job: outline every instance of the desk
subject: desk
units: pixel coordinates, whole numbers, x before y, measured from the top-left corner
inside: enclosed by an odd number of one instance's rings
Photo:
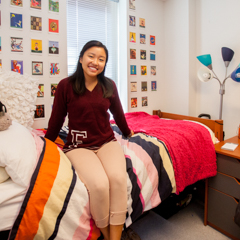
[[[206,180],[205,193],[205,209],[204,224],[209,225],[214,228],[221,232],[229,237],[234,240],[240,240],[240,228],[234,221],[234,217],[237,205],[240,199],[240,139],[237,136],[215,144],[215,149],[217,157],[217,175],[213,177]],[[221,146],[227,142],[238,143],[239,145],[234,151],[224,150],[221,149]]]

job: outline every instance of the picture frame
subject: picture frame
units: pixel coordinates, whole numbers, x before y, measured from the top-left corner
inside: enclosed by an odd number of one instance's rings
[[[137,92],[137,82],[130,82],[130,88],[131,92]]]
[[[49,41],[48,46],[48,53],[51,55],[58,55],[59,53],[59,41]]]
[[[23,75],[23,61],[21,60],[11,60],[11,71],[19,73]]]
[[[59,13],[59,2],[61,1],[57,0],[49,0],[49,11],[52,12]]]
[[[146,44],[146,35],[144,34],[140,34],[140,44]]]
[[[151,81],[151,91],[157,91],[157,81]]]
[[[136,59],[136,49],[132,49],[131,47],[130,52],[130,59]]]
[[[30,26],[31,30],[36,31],[42,31],[42,17],[30,16]]]
[[[56,62],[50,62],[49,67],[49,71],[50,77],[59,76],[60,72],[60,64]]]
[[[32,75],[43,75],[43,62],[41,61],[32,61]]]
[[[44,84],[39,84],[38,87],[39,89],[37,93],[37,97],[39,98],[43,98],[44,96]]]
[[[42,0],[30,0],[30,8],[37,9],[37,10],[41,10],[42,6],[41,3]]]
[[[23,26],[23,18],[22,14],[21,14],[10,12],[10,27],[16,29],[22,30]]]
[[[142,98],[142,107],[147,107],[148,105],[148,98],[149,97],[145,96],[143,97]]]
[[[130,75],[137,75],[136,70],[136,65],[130,65]]]
[[[147,66],[146,65],[142,65],[141,68],[141,75],[147,75]]]
[[[17,37],[10,37],[10,44],[11,52],[23,52],[23,38]]]
[[[155,36],[154,35],[150,35],[150,45],[155,45]]]
[[[131,26],[135,27],[136,25],[136,20],[135,16],[129,15],[129,26]]]
[[[142,60],[146,60],[146,50],[144,50],[140,49],[140,59]]]
[[[57,87],[58,84],[56,83],[52,83],[51,86],[51,97],[55,97],[55,94]]]
[[[35,112],[34,115],[34,119],[41,119],[45,118],[45,105],[43,104],[39,104],[41,105],[34,105],[36,106],[36,110],[33,112]]]
[[[142,81],[141,84],[141,91],[143,92],[147,91],[147,81]]]
[[[42,40],[40,39],[31,39],[31,53],[42,53]]]
[[[133,97],[132,99],[131,97],[131,108],[137,108],[137,97]]]
[[[59,20],[55,19],[53,19],[49,18],[48,21],[49,34],[50,33],[59,33]]]

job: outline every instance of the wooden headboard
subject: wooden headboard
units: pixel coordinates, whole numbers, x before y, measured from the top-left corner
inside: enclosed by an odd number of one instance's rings
[[[207,119],[195,117],[188,116],[163,112],[159,110],[153,110],[153,115],[157,115],[161,118],[166,118],[176,120],[187,120],[196,121],[201,123],[209,127],[214,133],[216,137],[219,141],[223,141],[223,120],[217,120]]]

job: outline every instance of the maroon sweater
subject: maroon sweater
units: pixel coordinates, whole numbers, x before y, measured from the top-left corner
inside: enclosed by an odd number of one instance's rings
[[[102,86],[98,83],[92,92],[86,89],[84,94],[80,96],[74,93],[72,86],[67,77],[59,82],[55,95],[52,112],[45,137],[53,141],[55,141],[64,122],[66,115],[68,114],[69,123],[68,121],[69,132],[67,137],[67,141],[64,147],[64,153],[75,148],[95,148],[99,147],[105,143],[115,139],[109,120],[110,116],[107,111],[110,110],[116,123],[124,135],[128,136],[131,132],[127,124],[117,90],[115,83],[113,81],[113,95],[108,98],[103,98]]]

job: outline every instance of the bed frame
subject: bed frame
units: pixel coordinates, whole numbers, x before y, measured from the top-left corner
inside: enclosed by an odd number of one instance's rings
[[[209,127],[214,133],[216,137],[219,141],[223,141],[223,120],[214,120],[188,116],[163,112],[160,110],[153,110],[153,115],[157,115],[161,118],[166,118],[176,120],[187,120],[196,121],[201,123]]]
[[[196,121],[206,125],[207,126],[214,132],[216,137],[219,141],[223,141],[224,139],[223,124],[223,120],[214,120],[188,116],[175,114],[164,112],[163,112],[159,110],[153,110],[153,115],[156,115],[160,117],[161,118],[166,118],[176,120],[187,120]],[[204,211],[204,223],[205,227],[207,225],[208,203],[208,179],[205,179],[205,195],[204,200],[205,198]]]

